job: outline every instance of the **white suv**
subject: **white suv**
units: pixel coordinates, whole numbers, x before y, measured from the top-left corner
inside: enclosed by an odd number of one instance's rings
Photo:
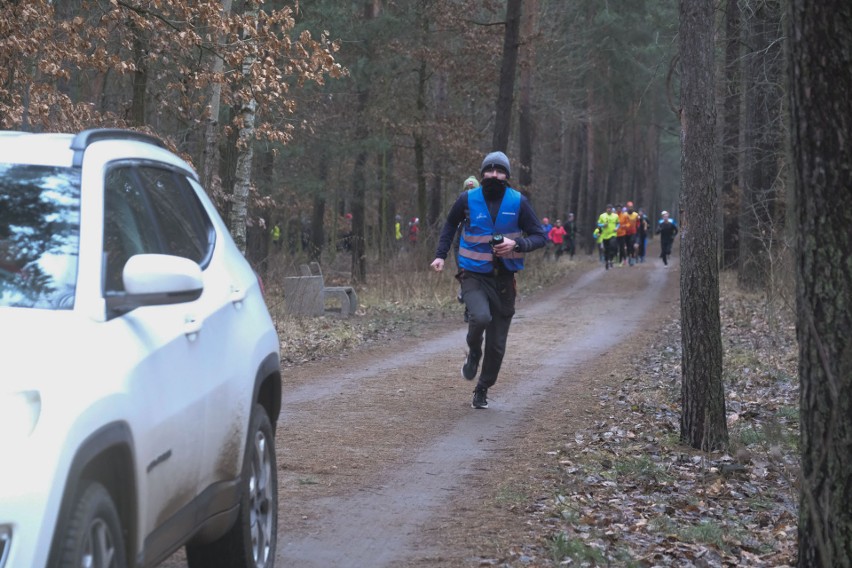
[[[281,397],[278,337],[264,301],[259,280],[230,237],[192,168],[152,137],[132,131],[99,128],[74,135],[0,132],[0,435],[4,452],[0,465],[0,568],[155,566],[185,544],[190,567],[273,567],[277,528],[277,483],[274,435]]]

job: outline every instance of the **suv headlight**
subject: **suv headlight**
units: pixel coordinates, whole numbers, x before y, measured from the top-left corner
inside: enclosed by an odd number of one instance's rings
[[[13,440],[19,438],[29,436],[35,427],[39,418],[41,410],[41,400],[39,391],[29,390],[17,392],[0,394],[0,434]]]

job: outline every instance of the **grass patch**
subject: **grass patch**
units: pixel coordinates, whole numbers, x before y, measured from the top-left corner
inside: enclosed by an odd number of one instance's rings
[[[782,420],[787,421],[794,424],[798,424],[800,421],[800,410],[798,406],[790,405],[785,405],[780,407],[777,411],[777,417]]]
[[[735,449],[742,447],[753,449],[758,448],[764,448],[779,447],[789,451],[797,451],[799,438],[797,431],[792,427],[798,424],[798,410],[787,406],[779,409],[779,413],[783,408],[787,408],[788,412],[795,415],[795,421],[787,418],[780,420],[780,416],[777,414],[764,421],[742,426],[729,432],[731,448]]]
[[[613,466],[615,473],[619,476],[623,476],[642,479],[667,480],[671,478],[660,465],[645,455],[639,455],[637,456],[627,456],[614,462]]]
[[[522,504],[528,501],[530,497],[526,487],[519,484],[510,483],[503,485],[499,488],[495,498],[498,504],[512,506]]]
[[[682,542],[699,543],[720,547],[724,544],[723,539],[726,530],[716,522],[711,520],[704,520],[695,525],[684,524],[676,523],[668,517],[658,517],[651,522],[656,532],[673,536]]]
[[[605,563],[605,555],[598,549],[589,545],[581,539],[568,537],[563,531],[551,537],[549,545],[551,558],[557,565],[567,559],[576,562],[590,562],[594,565],[600,565]]]
[[[703,521],[696,525],[682,527],[678,532],[681,539],[689,542],[700,543],[722,547],[724,543],[723,538],[725,532],[723,528],[713,521]]]
[[[761,429],[749,426],[730,432],[731,444],[735,447],[740,447],[763,446],[768,441]]]
[[[570,524],[573,525],[578,523],[580,518],[580,514],[576,507],[572,505],[570,500],[565,496],[560,494],[556,496],[555,500],[557,504],[557,509],[559,516]]]

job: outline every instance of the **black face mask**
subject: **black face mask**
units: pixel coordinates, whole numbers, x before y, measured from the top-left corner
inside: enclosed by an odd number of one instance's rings
[[[483,193],[486,199],[490,200],[502,197],[508,184],[506,180],[502,180],[497,178],[485,178],[482,182]]]

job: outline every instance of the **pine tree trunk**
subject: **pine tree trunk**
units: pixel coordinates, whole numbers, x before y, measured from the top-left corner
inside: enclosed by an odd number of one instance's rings
[[[741,101],[741,52],[740,11],[738,0],[727,0],[725,18],[725,38],[724,101],[722,154],[722,184],[723,244],[722,267],[728,269],[738,267],[740,194],[739,173],[739,133]]]
[[[511,115],[519,45],[521,10],[521,0],[508,0],[507,5],[506,20],[498,99],[496,108],[495,127],[492,145],[492,150],[507,151],[511,125]]]
[[[519,185],[524,191],[530,191],[533,179],[533,157],[534,121],[532,105],[533,75],[533,70],[535,62],[534,37],[538,7],[538,0],[526,0],[523,18],[523,35],[524,41],[523,60],[520,72],[519,114],[519,146],[520,168],[518,177]]]
[[[681,258],[682,392],[681,440],[686,444],[705,451],[720,450],[727,442],[727,434],[724,393],[722,382],[722,348],[719,303],[718,261],[716,256],[718,203],[714,169],[714,132],[715,124],[714,77],[713,0],[680,0],[680,46],[681,86],[682,209],[689,218],[680,218]]]
[[[597,157],[596,150],[596,131],[598,127],[596,113],[596,108],[594,104],[594,92],[590,87],[587,91],[587,107],[588,117],[586,125],[586,197],[590,204],[595,204],[595,201],[591,199],[593,195],[601,195],[601,190],[598,184],[596,162]]]
[[[325,243],[325,230],[324,223],[326,208],[326,197],[325,193],[321,191],[316,191],[313,196],[310,232],[309,257],[316,262],[320,260]],[[319,158],[317,164],[317,179],[324,187],[327,183],[329,168],[329,156],[326,148],[318,148],[317,153]]]
[[[364,284],[367,277],[366,260],[365,217],[366,185],[366,165],[368,157],[366,150],[360,150],[356,157],[353,173],[353,194],[351,207],[352,211],[352,229],[350,242],[351,248],[351,277],[354,284]],[[359,96],[360,104],[364,104],[368,96],[366,92],[361,92]],[[359,139],[366,140],[367,135],[366,131],[359,135]]]
[[[646,177],[647,182],[641,193],[639,200],[639,206],[643,207],[648,215],[653,217],[655,213],[649,207],[654,201],[659,189],[660,140],[660,129],[656,124],[652,124],[647,130],[646,141],[647,146],[646,151],[647,160]]]
[[[852,567],[852,388],[852,262],[848,261],[852,243],[852,209],[849,205],[852,190],[852,154],[849,143],[852,130],[852,75],[848,72],[852,51],[852,5],[846,0],[791,0],[788,32],[790,73],[790,99],[797,227],[797,328],[799,356],[801,428],[800,439],[802,469],[798,534],[798,567]]]
[[[351,277],[354,284],[366,284],[367,275],[365,225],[367,184],[366,175],[366,167],[368,156],[366,149],[361,149],[356,156],[353,172],[352,216],[351,251]],[[370,83],[369,77],[360,76],[357,91],[357,98],[358,110],[357,114],[356,139],[364,148],[370,132],[366,117],[366,113],[371,96]],[[381,0],[366,0],[364,4],[364,22],[375,19],[379,15],[381,8]],[[368,41],[366,47],[367,54],[372,54],[373,45]]]
[[[425,59],[421,59],[418,71],[418,87],[416,104],[418,125],[415,127],[414,142],[415,173],[417,184],[417,218],[426,219],[428,211],[428,202],[426,178],[425,163],[426,144],[425,135],[422,130],[425,129],[427,68]]]

